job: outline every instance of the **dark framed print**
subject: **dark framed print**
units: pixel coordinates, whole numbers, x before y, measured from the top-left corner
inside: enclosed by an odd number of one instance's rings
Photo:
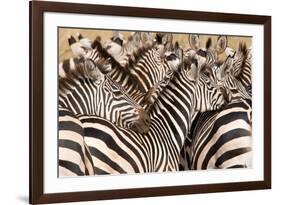
[[[271,16],[266,16],[142,8],[69,3],[30,1],[30,8],[30,203],[34,204],[173,195],[264,189],[271,189]]]

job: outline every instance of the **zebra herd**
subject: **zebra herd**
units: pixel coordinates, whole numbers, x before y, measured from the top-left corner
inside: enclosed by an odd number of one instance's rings
[[[219,36],[214,46],[210,38],[204,47],[201,47],[200,36],[195,34],[188,35],[189,43],[189,48],[185,50],[177,42],[173,43],[173,33],[163,33],[134,32],[126,40],[121,32],[115,31],[110,39],[102,43],[99,36],[94,40],[90,40],[78,33],[78,40],[69,35],[68,42],[74,56],[59,63],[59,87],[58,108],[59,112],[58,137],[59,154],[58,158],[59,176],[159,172],[216,168],[234,168],[251,167],[251,51],[244,43],[240,43],[237,50],[228,47],[227,36]],[[223,52],[228,57],[223,61],[218,60]]]

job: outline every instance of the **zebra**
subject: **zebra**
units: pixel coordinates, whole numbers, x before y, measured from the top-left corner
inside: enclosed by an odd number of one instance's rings
[[[129,60],[129,56],[135,52],[140,48],[149,47],[153,45],[153,38],[151,33],[147,32],[133,32],[131,36],[130,35],[127,41],[126,41],[122,33],[118,31],[113,31],[113,35],[110,39],[105,42],[103,46],[112,57],[122,66],[126,66]]]
[[[58,177],[69,176],[75,176],[94,175],[94,165],[87,145],[84,140],[84,130],[81,121],[76,117],[72,111],[66,108],[60,107],[59,108],[58,141],[58,149],[59,147],[58,156]]]
[[[248,49],[245,43],[239,43],[239,46],[237,54],[234,59],[233,68],[233,74],[236,78],[237,80],[241,82],[241,83],[245,88],[250,96],[253,94],[251,93],[252,87],[251,74],[252,60],[252,56],[251,49]]]
[[[68,65],[76,65],[73,63],[69,63],[68,61]],[[92,74],[94,72],[90,72],[91,74],[92,75],[88,75],[91,77],[95,75]],[[62,159],[67,158],[67,156],[61,156]],[[64,76],[66,76],[66,74],[64,73],[66,73],[63,69]],[[77,69],[73,68],[72,69],[72,70],[76,70],[77,72]],[[94,61],[89,61],[89,63],[92,63]],[[87,118],[90,116],[86,115],[86,119]],[[66,69],[68,71],[71,69]],[[63,64],[61,67],[63,68]],[[79,156],[79,152],[77,155]],[[95,116],[96,118],[98,117],[96,116]],[[173,62],[168,62],[171,63]],[[88,73],[89,73],[89,72],[85,72]],[[168,55],[167,57],[169,57]],[[93,115],[92,117],[94,117]],[[93,126],[92,128],[94,128]],[[81,156],[80,158],[82,158]],[[74,162],[73,164],[75,164]],[[74,170],[73,172],[75,172]],[[81,68],[80,69],[81,71]],[[80,161],[81,163],[81,160]]]
[[[232,101],[218,111],[202,113],[198,118],[197,122],[193,131],[193,134],[190,160],[191,158],[191,169],[195,169],[236,168],[240,168],[251,167],[252,144],[251,119],[251,106],[245,99],[241,98]]]
[[[170,33],[158,33],[154,36],[149,32],[133,32],[131,36],[129,36],[127,42],[121,33],[117,32],[113,32],[113,37],[109,40],[104,43],[104,46],[110,55],[123,66],[129,63],[130,59],[128,59],[134,57],[138,58],[138,55],[133,54],[136,53],[140,50],[148,49],[154,47],[158,52],[162,59],[165,57],[165,52],[173,50],[173,35]]]
[[[59,69],[59,106],[70,109],[75,115],[79,114],[96,115],[103,117],[119,125],[128,129],[132,129],[137,132],[143,133],[148,132],[150,121],[149,115],[146,112],[141,106],[126,93],[126,91],[107,74],[102,73],[101,71],[108,72],[110,65],[107,65],[106,61],[98,59],[94,64],[92,60],[71,58],[61,63]]]
[[[193,112],[219,109],[225,103],[222,92],[214,86],[205,75],[198,72],[198,68],[196,64],[192,64],[190,69],[183,67],[176,72],[154,104],[151,110],[151,122],[149,131],[145,134],[141,134],[117,126],[111,122],[100,117],[94,116],[80,116],[79,119],[83,124],[85,141],[89,148],[95,166],[94,169],[95,174],[109,174],[132,173],[174,171],[178,171],[179,153],[188,134],[192,121],[191,116]]]
[[[209,37],[206,43],[205,48],[200,47],[201,44],[200,40],[199,35],[195,34],[191,34],[188,36],[188,40],[190,47],[184,51],[184,57],[185,61],[189,62],[193,58],[195,54],[197,54],[205,58],[202,58],[203,62],[206,66],[208,66],[212,65],[217,62],[218,58],[219,55],[226,51],[227,47],[227,36],[218,36],[215,46],[212,46],[212,39],[210,38]]]
[[[185,61],[190,62],[190,58],[191,60],[193,58],[195,54],[197,54],[205,58],[201,58],[202,62],[203,65],[209,67],[217,63],[219,55],[220,55],[225,52],[226,53],[232,57],[234,57],[227,51],[231,50],[233,50],[226,46],[228,42],[227,36],[222,35],[218,36],[217,40],[215,45],[212,45],[212,39],[209,37],[206,43],[205,48],[201,47],[200,48],[201,44],[199,35],[195,34],[190,34],[188,37],[190,48],[186,49],[184,52],[184,57]]]
[[[162,80],[159,81],[150,88],[144,96],[141,102],[142,105],[147,105],[146,110],[149,112],[151,108],[161,93],[169,83],[169,82],[173,77],[176,71],[182,67],[185,66],[183,60],[183,51],[180,47],[177,41],[173,47],[173,50],[165,53],[166,57],[166,59],[168,63],[172,69],[168,70],[165,75],[164,75]]]
[[[125,46],[121,52],[120,46],[115,40],[105,43],[105,47],[108,53],[115,59],[123,58],[119,56],[127,56],[127,63],[122,66],[129,70],[130,74],[135,75],[135,78],[141,79],[145,78],[147,82],[142,82],[144,88],[143,88],[145,92],[158,81],[164,77],[163,73],[170,69],[167,64],[166,57],[165,53],[159,53],[159,49],[158,47],[162,46],[162,42],[164,42],[163,45],[164,47],[166,45],[168,40],[161,40],[161,38],[165,39],[166,35],[161,35],[161,37],[158,37],[157,43],[152,41],[151,35],[147,34],[149,32],[135,32],[132,38],[129,42],[134,45],[134,52],[129,52],[127,47],[129,46],[125,44]],[[116,75],[120,77],[119,73],[115,72],[115,76]],[[147,37],[140,38],[143,36],[149,36]],[[145,41],[144,39],[150,39]],[[163,55],[164,58],[160,57]],[[175,67],[171,69],[176,69]],[[168,50],[164,50],[165,52]],[[110,44],[110,46],[107,45]],[[142,90],[142,88],[139,89]]]
[[[210,37],[206,44],[206,48],[200,48],[200,40],[199,35],[191,34],[189,37],[190,49],[188,49],[184,52],[184,56],[185,60],[189,60],[190,56],[192,56],[196,53],[201,56],[205,57],[204,62],[205,68],[209,68],[209,72],[212,69],[219,74],[216,75],[220,81],[221,79],[221,74],[225,74],[219,70],[223,69],[225,73],[226,72],[232,72],[232,77],[236,78],[231,80],[232,82],[236,80],[238,82],[242,84],[240,85],[235,85],[240,87],[239,89],[244,92],[244,90],[251,91],[251,60],[252,56],[251,53],[251,49],[247,49],[246,44],[240,42],[237,53],[234,49],[228,47],[228,40],[226,36],[219,36],[216,43],[214,47],[212,47],[212,42]],[[214,67],[218,62],[218,55],[222,54],[224,51],[228,59],[232,61],[232,65],[227,67],[232,69],[218,68]],[[224,81],[224,83],[230,83],[229,79]],[[229,88],[234,86],[228,85]],[[249,96],[252,94],[248,92]],[[241,88],[242,85],[244,88],[245,89]]]
[[[217,55],[214,51],[220,51],[217,53],[221,53],[223,50],[223,48],[219,48],[218,50],[218,45],[224,45],[225,48],[227,44],[222,42],[218,43],[217,42],[216,50],[215,49],[211,50],[210,48],[211,44],[211,42],[212,41],[208,40],[207,45],[207,51],[209,52],[205,52],[208,54],[205,55],[206,59],[206,63],[205,61],[204,64],[205,67],[210,66],[215,63],[217,59]],[[219,37],[218,42],[221,41],[226,41],[226,38],[222,37]],[[237,87],[237,84],[234,85],[236,86],[233,85],[231,90],[233,90],[233,87]],[[232,80],[232,82],[236,82],[234,81]],[[230,65],[227,66],[230,67]],[[224,87],[226,87],[225,84]],[[240,87],[239,91],[241,89]],[[228,81],[223,81],[226,82]]]
[[[241,97],[245,99],[251,99],[251,96],[245,86],[243,86],[242,82],[237,79],[235,75],[233,75],[235,56],[228,56],[224,62],[216,63],[210,66],[204,66],[204,70],[205,74],[209,76],[212,82],[213,82],[219,86],[223,89],[224,89],[226,95],[225,97],[229,102],[233,99]]]
[[[236,77],[234,73],[235,70],[244,70],[243,66],[246,66],[247,71],[250,71],[249,64],[241,63],[248,57],[244,55],[245,51],[242,55],[238,52],[237,58],[235,54],[227,57],[225,64],[219,67],[208,67],[207,70],[213,74],[215,70],[215,78],[220,78],[216,82],[222,86],[228,93],[228,101],[231,101],[219,110],[212,112],[201,113],[197,117],[194,130],[191,134],[192,141],[191,145],[187,143],[181,153],[181,158],[180,169],[182,170],[190,168],[193,169],[220,168],[250,167],[251,149],[251,96],[241,82]],[[241,43],[238,50],[241,51]],[[240,162],[236,160],[240,158]],[[224,163],[224,160],[229,162]],[[223,81],[219,83],[218,81]]]
[[[99,41],[95,41],[92,45],[93,50],[86,52],[85,58],[95,61],[95,58],[102,56],[105,59],[110,59],[112,66],[112,70],[109,74],[112,79],[120,83],[122,87],[124,87],[129,94],[134,99],[145,108],[146,104],[142,102],[146,93],[156,84],[160,82],[169,73],[173,72],[179,68],[181,60],[176,54],[176,58],[171,58],[169,57],[175,54],[170,52],[164,59],[160,58],[159,54],[154,47],[142,48],[132,54],[128,61],[125,67],[123,67],[104,49]]]

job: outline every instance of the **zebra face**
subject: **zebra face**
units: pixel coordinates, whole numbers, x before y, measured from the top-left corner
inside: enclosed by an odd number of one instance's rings
[[[209,78],[201,74],[199,78],[198,82],[196,86],[195,93],[196,102],[195,105],[196,105],[195,110],[198,111],[203,112],[207,111],[216,110],[223,106],[226,102],[223,91],[220,87],[212,83]]]
[[[108,99],[110,99],[112,105],[110,109],[107,109],[114,115],[111,121],[116,124],[120,125],[125,128],[130,129],[141,134],[145,134],[149,131],[150,123],[150,117],[148,113],[133,99],[127,93],[121,86],[110,78],[111,77],[106,76],[106,83],[104,88],[105,96],[109,95]]]
[[[137,115],[137,119],[128,124],[130,125],[129,126],[132,130],[141,134],[146,134],[149,130],[150,125],[151,121],[151,120],[148,114],[142,109],[138,109],[137,112],[136,117]]]
[[[92,61],[88,59],[80,58],[70,58],[65,60],[59,64],[59,77],[63,79],[69,78],[73,78],[75,76],[83,76],[87,78],[89,78],[95,82],[99,83],[104,79],[104,75],[105,74],[101,73],[100,69],[97,64],[96,64]]]
[[[210,78],[214,84],[218,85],[223,91],[226,100],[230,102],[232,99],[241,97],[250,99],[250,97],[247,91],[235,77],[234,74],[234,66],[233,68],[234,63],[235,51],[232,56],[229,55],[226,59],[224,63],[219,66],[215,65],[208,69],[211,76]]]
[[[94,64],[91,60],[85,60],[84,63],[85,72],[87,76],[88,76],[98,84],[102,82],[104,80],[104,76],[100,70],[97,66],[98,65]]]
[[[132,129],[137,132],[142,133],[148,132],[150,124],[150,119],[148,114],[144,111],[142,107],[133,100],[122,87],[101,71],[106,66],[111,63],[105,60],[99,61],[99,60],[95,63],[89,59],[83,59],[71,58],[61,63],[59,69],[59,96],[60,102],[63,107],[71,108],[71,111],[75,114],[95,115],[106,119],[121,127]]]
[[[216,110],[226,103],[224,96],[223,90],[217,85],[213,83],[210,79],[210,76],[207,76],[201,69],[197,62],[192,64],[187,74],[188,79],[194,82],[194,107],[195,111],[203,112],[212,110]]]

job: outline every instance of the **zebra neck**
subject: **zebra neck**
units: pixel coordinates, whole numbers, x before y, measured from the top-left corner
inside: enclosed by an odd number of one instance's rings
[[[177,142],[176,146],[179,152],[182,147],[185,139],[188,135],[191,126],[191,122],[193,110],[193,96],[192,92],[194,92],[194,85],[186,80],[180,79],[180,74],[172,78],[170,82],[163,91],[156,102],[151,110],[150,114],[153,125],[153,121],[163,121],[164,126],[169,134],[166,136]]]

